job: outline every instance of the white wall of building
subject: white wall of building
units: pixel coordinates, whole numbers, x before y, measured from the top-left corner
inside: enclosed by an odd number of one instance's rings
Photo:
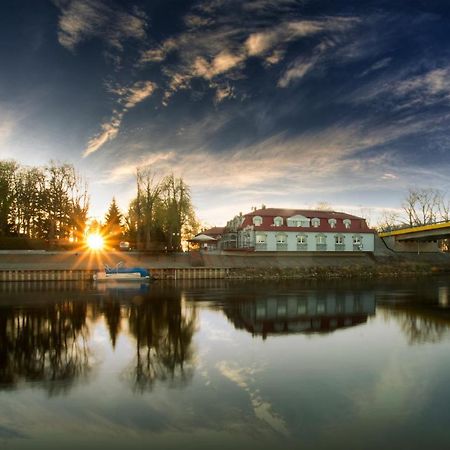
[[[326,252],[332,252],[336,251],[335,236],[339,235],[344,237],[344,249],[338,251],[355,251],[353,243],[353,237],[358,235],[361,239],[362,247],[359,251],[368,252],[374,252],[374,235],[371,233],[359,233],[351,232],[347,233],[325,232],[312,232],[292,231],[283,232],[277,231],[269,231],[247,230],[240,233],[247,233],[250,237],[245,241],[241,235],[239,247],[243,247],[243,241],[248,242],[250,247],[254,247],[256,235],[260,233],[266,235],[266,247],[255,245],[256,251],[298,251],[297,242],[297,236],[302,235],[306,236],[307,246],[307,252],[313,252],[317,251],[316,236],[321,235],[325,236],[326,246]],[[281,249],[277,248],[277,235],[284,233],[287,237],[286,241],[287,245],[287,249]]]

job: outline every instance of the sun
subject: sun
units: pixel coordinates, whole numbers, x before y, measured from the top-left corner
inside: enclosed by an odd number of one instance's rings
[[[86,239],[86,242],[89,249],[94,250],[101,250],[104,246],[104,241],[103,237],[99,234],[89,234]]]

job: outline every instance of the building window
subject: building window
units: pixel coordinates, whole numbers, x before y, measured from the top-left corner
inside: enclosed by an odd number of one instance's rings
[[[262,217],[258,216],[254,216],[253,218],[253,222],[254,226],[261,226],[262,224]]]
[[[283,218],[281,217],[275,217],[274,220],[274,226],[282,226],[283,224]]]
[[[343,245],[344,243],[344,236],[342,235],[336,235],[335,238],[335,244],[338,245]]]
[[[287,221],[287,226],[292,227],[309,227],[310,225],[310,219],[308,219],[304,217],[298,216],[293,216],[295,217],[288,218]]]
[[[353,250],[355,251],[359,251],[363,249],[362,237],[358,235],[356,235],[352,237],[353,245]]]
[[[313,218],[311,221],[311,225],[316,228],[320,226],[320,219],[318,218]]]
[[[349,229],[351,226],[351,220],[349,219],[345,219],[344,218],[343,223],[346,229]]]
[[[336,219],[332,218],[328,220],[328,222],[331,228],[335,228],[336,227],[336,223],[337,223]]]
[[[266,244],[266,236],[265,234],[261,234],[257,233],[256,236],[256,244]]]
[[[321,245],[326,245],[326,236],[324,235],[316,235],[316,244]]]
[[[297,238],[297,244],[302,245],[307,244],[307,236],[305,235],[298,235]]]
[[[276,236],[276,240],[277,244],[286,244],[287,240],[287,236],[284,234],[279,234]]]

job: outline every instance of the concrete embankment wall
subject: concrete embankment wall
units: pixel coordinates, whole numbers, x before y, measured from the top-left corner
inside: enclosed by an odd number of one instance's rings
[[[212,279],[250,277],[268,277],[274,275],[298,277],[309,276],[314,272],[325,273],[328,269],[335,275],[352,276],[358,272],[376,273],[379,268],[384,273],[386,266],[399,267],[403,265],[434,265],[441,268],[445,267],[450,268],[450,255],[441,253],[416,255],[408,253],[400,254],[388,251],[375,254],[361,252],[355,253],[319,253],[311,254],[267,253],[261,254],[249,253],[245,254],[232,252],[222,254],[200,253],[165,255],[153,255],[115,252],[111,253],[39,252],[0,252],[0,281],[76,281],[91,280],[93,273],[104,268],[105,263],[112,267],[121,261],[128,267],[138,266],[148,268],[157,279]]]
[[[14,282],[18,281],[23,282],[33,282],[37,281],[41,282],[54,281],[88,281],[93,280],[93,274],[97,272],[96,270],[0,270],[0,282]],[[230,277],[231,270],[227,268],[160,268],[151,270],[152,275],[157,279],[222,279]]]

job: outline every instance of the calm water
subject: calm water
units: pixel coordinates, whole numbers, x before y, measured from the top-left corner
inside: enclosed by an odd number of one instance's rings
[[[0,284],[0,449],[108,448],[259,449],[316,448],[321,449],[450,448],[450,277],[417,281],[353,283],[345,282],[233,283],[220,281],[173,284],[95,286],[88,284],[38,285]]]

